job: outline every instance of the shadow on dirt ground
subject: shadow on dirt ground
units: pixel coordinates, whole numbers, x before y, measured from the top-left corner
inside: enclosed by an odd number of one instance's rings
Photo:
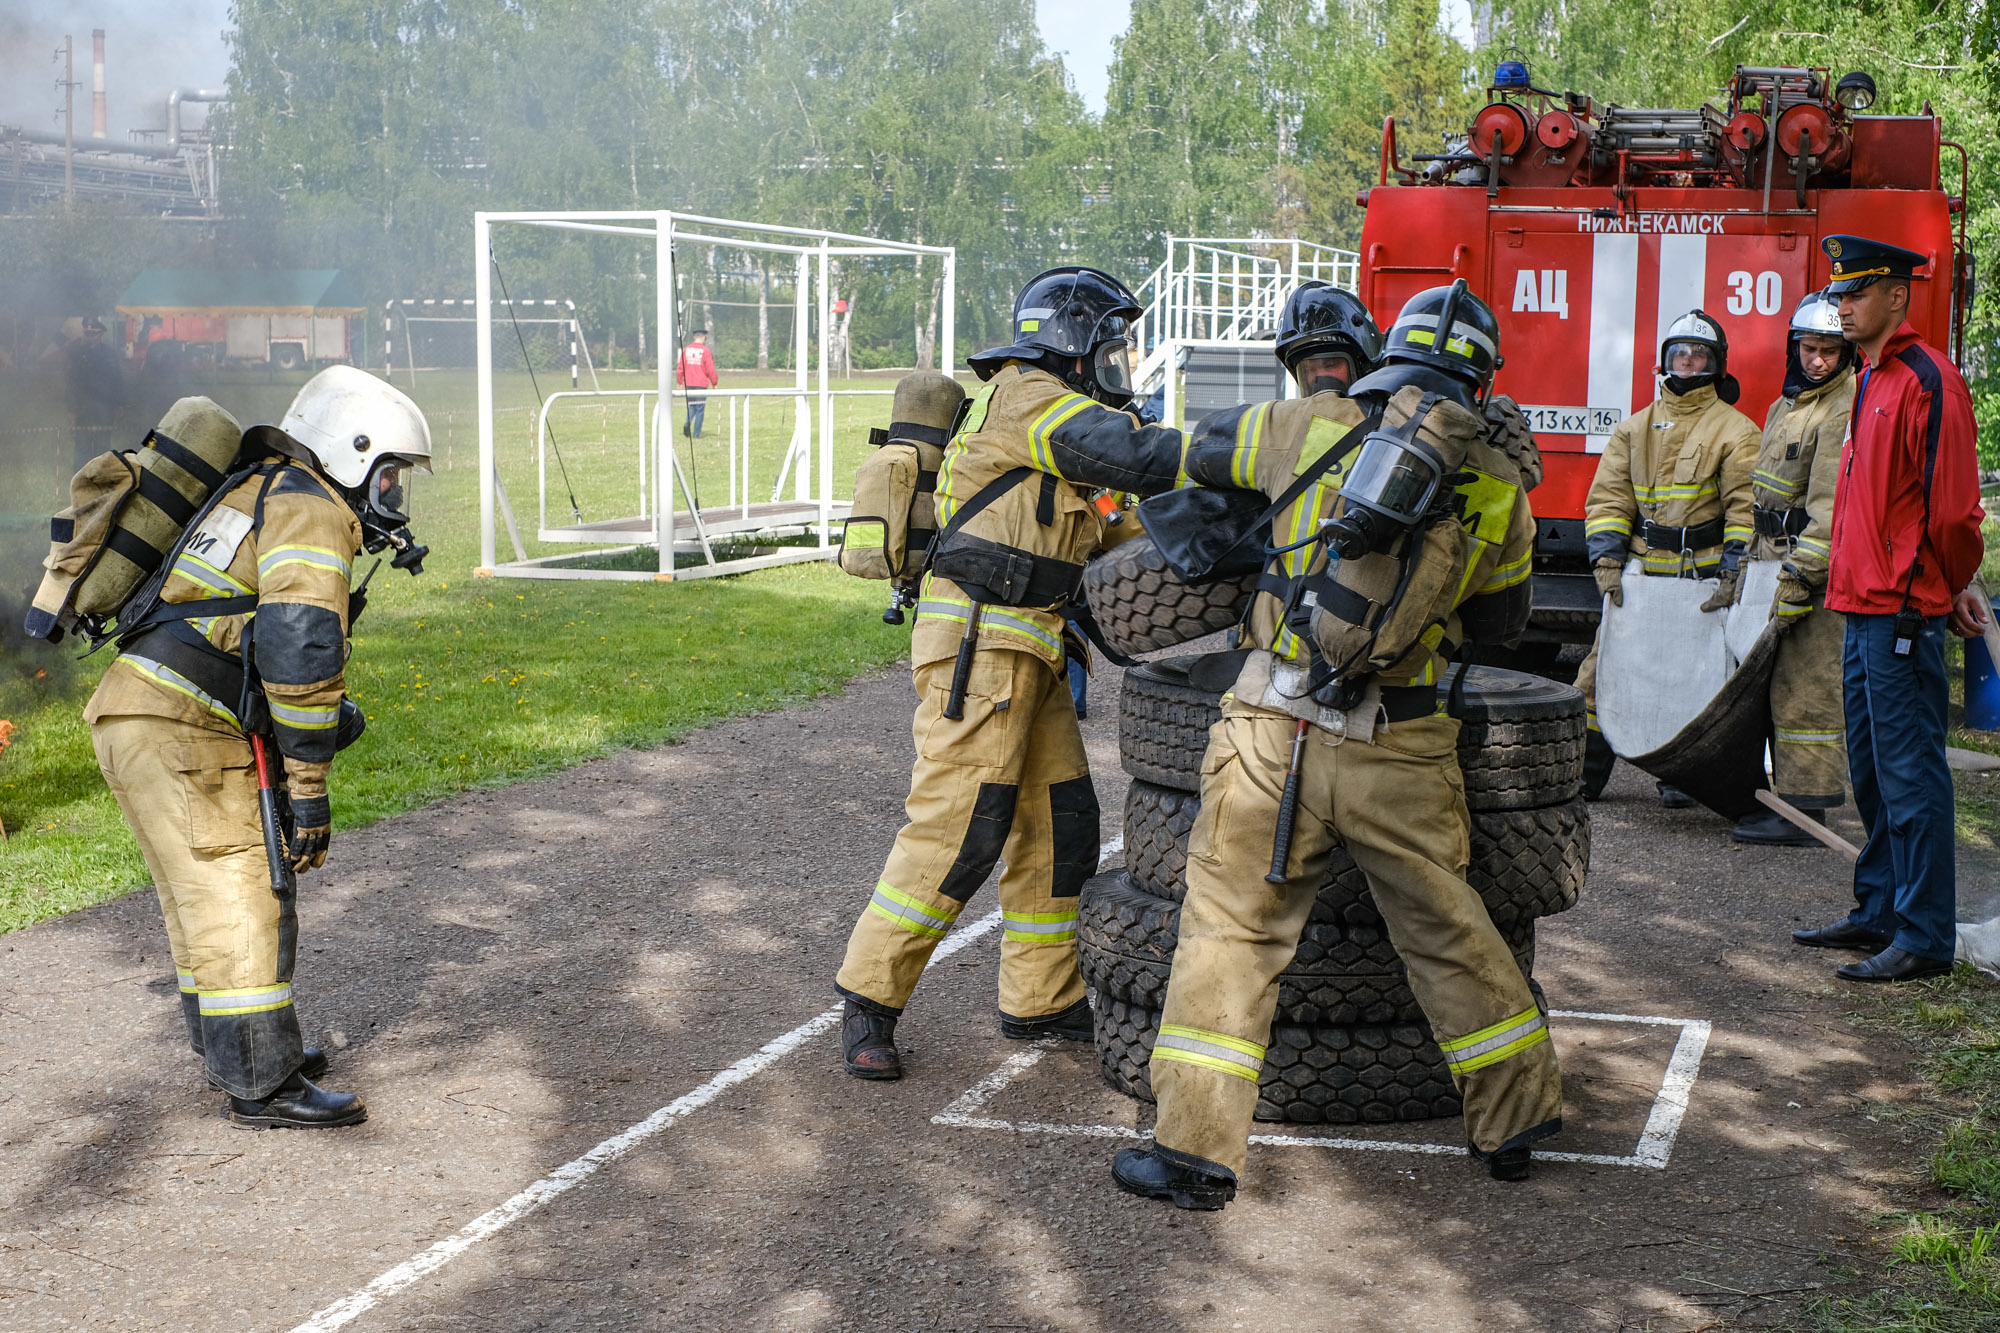
[[[1560,1011],[1709,1021],[1711,1034],[1665,1168],[1624,1165],[1656,1111],[1679,1026],[1562,1019],[1567,1131],[1549,1148],[1611,1160],[1544,1163],[1526,1185],[1495,1185],[1463,1158],[1419,1150],[1462,1143],[1460,1123],[1261,1128],[1378,1147],[1257,1146],[1238,1201],[1222,1214],[1183,1214],[1112,1191],[1106,1167],[1119,1135],[1147,1127],[1150,1111],[1104,1088],[1087,1049],[1054,1049],[990,1097],[987,1119],[1093,1129],[1071,1134],[936,1124],[932,1117],[1023,1049],[995,1030],[996,935],[935,966],[901,1027],[911,1075],[886,1086],[847,1079],[825,1034],[348,1325],[355,1330],[420,1329],[1674,1329],[1771,1324],[1873,1265],[1862,1224],[1916,1179],[1914,1130],[1880,1111],[1910,1096],[1909,1054],[1892,1038],[1848,1022],[1856,1001],[1831,978],[1839,958],[1794,949],[1787,932],[1845,910],[1845,867],[1832,852],[1737,849],[1713,815],[1660,810],[1650,782],[1626,768],[1594,812],[1593,870],[1581,905],[1542,924],[1537,975]],[[301,1003],[310,1036],[332,1047],[331,1085],[367,1096],[369,1124],[329,1134],[242,1133],[226,1126],[184,1046],[155,906],[140,894],[5,938],[0,959],[0,1325],[13,1328],[290,1329],[832,1004],[831,973],[899,820],[909,761],[908,675],[891,672],[809,708],[733,721],[663,750],[617,756],[547,780],[466,797],[344,837],[302,891]],[[1115,691],[1100,682],[1086,727],[1109,839],[1118,833]]]

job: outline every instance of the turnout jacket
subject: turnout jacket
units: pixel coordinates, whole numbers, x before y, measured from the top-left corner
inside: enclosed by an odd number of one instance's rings
[[[1881,365],[1863,365],[1841,462],[1832,520],[1832,558],[1824,605],[1843,613],[1894,614],[1901,610],[1907,585],[1912,605],[1928,618],[1947,614],[1955,595],[1969,584],[1983,556],[1974,421],[1968,391],[1956,367],[1922,341],[1906,321],[1885,344]],[[1928,525],[1925,520],[1924,485],[1927,460],[1933,458]]]
[[[1759,432],[1750,418],[1720,400],[1712,384],[1680,396],[1663,389],[1658,400],[1619,424],[1610,437],[1586,499],[1586,547],[1590,559],[1640,557],[1648,574],[1677,575],[1684,566],[1678,540],[1653,543],[1644,538],[1646,521],[1671,529],[1704,529],[1688,537],[1701,543],[1692,549],[1696,569],[1710,573],[1721,558],[1724,542],[1748,543],[1753,534],[1751,481],[1758,453]]]
[[[1501,644],[1518,641],[1531,609],[1530,575],[1536,526],[1518,467],[1508,455],[1487,442],[1488,423],[1455,403],[1439,402],[1420,430],[1435,443],[1446,433],[1473,434],[1456,486],[1457,536],[1467,553],[1461,582],[1429,610],[1426,629],[1402,656],[1375,675],[1388,687],[1435,685],[1445,663],[1468,637]],[[1216,412],[1197,424],[1187,447],[1185,475],[1194,484],[1258,491],[1273,501],[1329,450],[1351,451],[1361,443],[1352,433],[1366,420],[1371,407],[1330,391],[1304,398],[1263,403]],[[1282,590],[1326,567],[1326,545],[1307,540],[1333,515],[1351,456],[1333,464],[1290,506],[1271,520],[1273,546],[1306,543],[1271,559],[1250,611],[1246,644],[1301,666],[1309,661],[1309,645],[1284,625]],[[1382,423],[1391,427],[1408,421],[1424,395],[1409,385],[1389,398]]]
[[[1795,397],[1780,397],[1768,411],[1753,478],[1752,493],[1758,532],[1750,553],[1753,559],[1787,561],[1806,584],[1817,592],[1824,588],[1828,566],[1835,485],[1840,463],[1840,445],[1854,398],[1855,373],[1849,366],[1822,384],[1805,389]]]
[[[195,633],[226,656],[239,657],[244,633],[252,635],[252,658],[270,707],[274,737],[296,796],[322,793],[332,760],[339,703],[343,697],[351,567],[363,544],[359,521],[329,481],[305,464],[285,459],[273,478],[257,474],[231,489],[189,537],[163,585],[162,600],[168,605],[243,594],[256,597],[255,611],[187,621]],[[145,652],[149,638],[140,638],[110,665],[85,712],[86,722],[117,714],[170,717],[221,733],[240,735],[239,698],[216,698],[193,680]],[[260,492],[263,496],[263,526],[255,523]]]
[[[936,490],[938,526],[944,530],[983,489],[1017,468],[1027,473],[940,541],[934,569],[922,583],[912,641],[912,665],[919,666],[956,655],[974,599],[949,573],[966,551],[1004,561],[1009,553],[1034,557],[1045,597],[1024,605],[986,604],[979,621],[980,645],[1027,651],[1060,668],[1065,659],[1063,608],[1074,598],[1084,562],[1105,544],[1107,525],[1090,498],[1100,488],[1144,496],[1173,488],[1182,455],[1183,433],[1170,427],[1142,425],[1132,413],[1110,409],[1073,391],[1056,376],[1019,362],[1008,362],[973,396],[965,421],[945,451]],[[1066,586],[1052,590],[1048,582],[1067,579]]]

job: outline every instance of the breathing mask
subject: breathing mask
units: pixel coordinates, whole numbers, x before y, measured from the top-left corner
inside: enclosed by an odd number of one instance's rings
[[[397,553],[390,562],[393,568],[409,570],[413,576],[422,572],[422,561],[429,553],[429,548],[416,542],[409,530],[405,486],[410,466],[398,458],[383,458],[371,471],[361,487],[350,493],[350,500],[362,527],[364,548],[372,554],[393,547]]]
[[[1322,527],[1320,537],[1341,560],[1349,560],[1387,549],[1397,533],[1411,529],[1429,512],[1446,482],[1445,459],[1420,436],[1420,427],[1439,396],[1429,393],[1403,427],[1373,431],[1364,439],[1341,487],[1342,511]]]

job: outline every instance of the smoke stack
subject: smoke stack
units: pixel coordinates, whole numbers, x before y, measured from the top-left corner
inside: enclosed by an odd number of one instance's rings
[[[108,137],[106,93],[105,52],[105,30],[96,28],[93,32],[93,138],[102,140]]]

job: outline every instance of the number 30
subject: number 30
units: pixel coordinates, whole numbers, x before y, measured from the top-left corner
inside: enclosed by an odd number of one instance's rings
[[[1783,297],[1783,283],[1781,275],[1774,271],[1766,271],[1754,276],[1747,270],[1738,270],[1729,274],[1727,280],[1733,290],[1725,303],[1729,313],[1740,316],[1749,314],[1753,308],[1761,315],[1775,315],[1781,310]]]

